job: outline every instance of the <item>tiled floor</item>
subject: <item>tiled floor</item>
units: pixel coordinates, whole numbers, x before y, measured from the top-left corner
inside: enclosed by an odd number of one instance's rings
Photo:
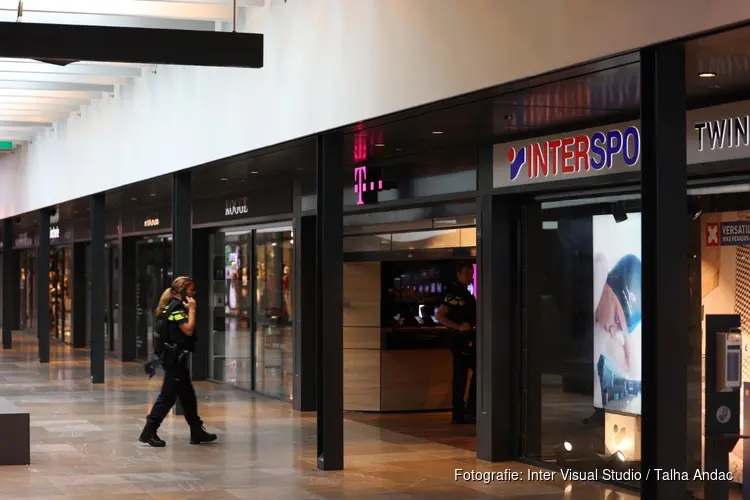
[[[25,499],[61,500],[66,499],[197,499],[226,500],[345,499],[470,499],[515,498],[530,500],[576,499],[629,500],[638,497],[594,484],[532,481],[482,483],[455,479],[455,470],[478,471],[503,471],[507,468],[527,474],[529,467],[515,463],[491,464],[476,461],[473,452],[349,420],[345,428],[346,450],[346,471],[321,473],[315,470],[315,416],[296,413],[286,404],[207,383],[197,384],[201,412],[208,428],[220,434],[218,444],[190,447],[187,426],[180,417],[170,416],[159,434],[169,442],[166,449],[152,449],[136,442],[146,414],[160,383],[157,379],[148,382],[138,364],[124,364],[108,360],[106,385],[94,386],[89,382],[88,353],[54,345],[50,365],[38,364],[34,339],[18,335],[12,351],[0,351],[0,395],[31,411],[32,465],[27,467],[0,467],[0,500]]]

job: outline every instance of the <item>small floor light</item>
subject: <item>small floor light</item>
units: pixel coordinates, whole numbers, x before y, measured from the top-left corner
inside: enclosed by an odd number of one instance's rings
[[[566,441],[559,444],[554,447],[554,449],[557,465],[563,466],[567,464],[567,453],[571,452],[573,448],[571,443]]]

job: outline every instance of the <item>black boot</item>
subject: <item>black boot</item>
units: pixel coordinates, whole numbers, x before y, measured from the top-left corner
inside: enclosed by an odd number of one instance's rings
[[[158,425],[148,422],[147,422],[139,438],[140,442],[149,444],[152,447],[166,447],[166,442],[160,439],[157,433]]]
[[[200,444],[213,442],[217,439],[217,435],[215,434],[208,433],[202,425],[191,427],[190,436],[190,444]]]

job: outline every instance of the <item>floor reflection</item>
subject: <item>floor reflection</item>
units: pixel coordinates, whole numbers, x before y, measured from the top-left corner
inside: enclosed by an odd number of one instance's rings
[[[181,417],[170,416],[159,434],[169,442],[166,449],[151,449],[135,441],[146,414],[157,393],[160,381],[144,378],[141,365],[107,360],[106,384],[91,386],[87,351],[53,344],[51,364],[39,365],[33,336],[15,336],[14,350],[0,352],[0,397],[7,398],[31,412],[32,465],[28,467],[0,467],[1,498],[58,500],[83,499],[193,499],[230,500],[341,499],[484,499],[497,498],[601,500],[632,500],[638,496],[624,492],[616,492],[596,484],[566,484],[559,479],[549,482],[456,480],[456,470],[483,472],[513,470],[525,475],[530,467],[515,463],[491,464],[477,461],[470,450],[352,420],[345,421],[346,471],[321,473],[315,470],[316,429],[314,415],[294,412],[288,404],[219,385],[196,383],[201,413],[208,427],[220,436],[217,444],[199,447],[188,445],[188,429]]]

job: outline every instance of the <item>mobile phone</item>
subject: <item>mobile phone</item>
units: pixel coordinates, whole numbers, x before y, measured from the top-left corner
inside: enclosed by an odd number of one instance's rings
[[[187,301],[187,293],[185,289],[179,291],[179,295],[183,303]]]

